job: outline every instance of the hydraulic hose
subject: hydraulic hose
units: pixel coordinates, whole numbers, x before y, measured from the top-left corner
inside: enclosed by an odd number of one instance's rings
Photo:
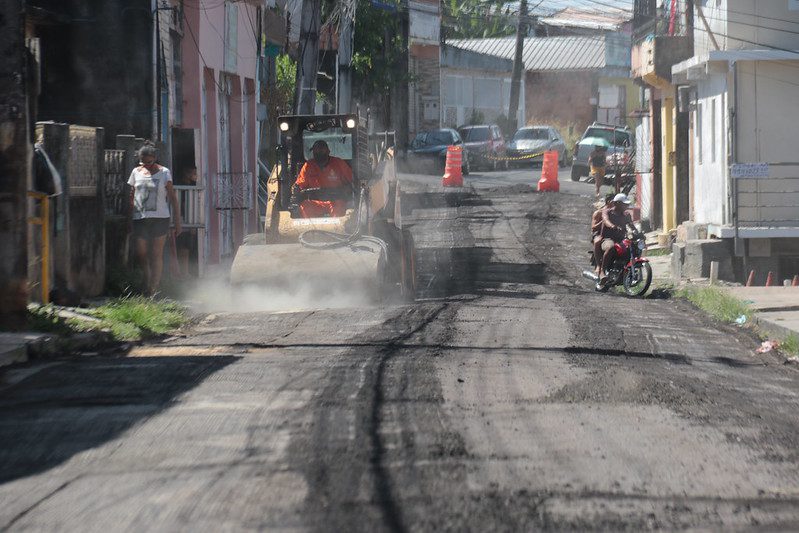
[[[386,243],[382,240],[376,237],[367,235],[361,235],[362,225],[361,217],[363,212],[362,208],[365,204],[365,189],[361,189],[357,209],[357,213],[355,231],[351,234],[342,234],[324,230],[313,229],[304,232],[300,235],[298,240],[302,246],[313,249],[331,249],[349,247],[354,250],[369,250],[369,248],[357,244],[367,242],[378,245],[382,250],[387,261],[388,258],[388,249]],[[310,240],[313,235],[314,239]]]

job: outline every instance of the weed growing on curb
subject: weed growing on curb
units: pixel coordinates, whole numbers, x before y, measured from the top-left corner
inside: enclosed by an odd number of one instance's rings
[[[66,318],[59,316],[55,307],[50,305],[29,309],[29,327],[36,331],[68,336],[77,333],[89,331],[109,330],[116,340],[138,340],[166,333],[184,324],[188,319],[186,308],[175,302],[167,300],[158,300],[137,296],[126,296],[112,300],[105,304],[94,308],[81,309],[80,313],[96,319]]]
[[[685,287],[676,292],[677,296],[688,300],[701,309],[716,319],[723,322],[732,323],[739,317],[743,315],[747,317],[747,321],[752,315],[752,310],[741,301],[722,290],[716,287]]]
[[[779,349],[787,355],[792,356],[799,355],[799,337],[794,334],[789,334],[781,343]]]
[[[101,320],[105,326],[111,330],[115,338],[122,340],[135,340],[163,334],[183,324],[186,319],[186,312],[185,308],[174,302],[166,300],[160,301],[139,296],[121,297],[93,310],[92,314]]]

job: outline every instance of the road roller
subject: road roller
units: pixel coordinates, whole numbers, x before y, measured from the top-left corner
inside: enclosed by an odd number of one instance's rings
[[[386,135],[371,137],[384,142],[372,142],[368,133],[368,118],[356,113],[337,115],[296,115],[279,117],[280,142],[277,150],[278,160],[267,181],[263,232],[247,235],[235,255],[230,274],[231,284],[239,289],[254,285],[260,288],[274,288],[282,292],[302,291],[310,295],[342,294],[365,295],[374,303],[396,298],[412,300],[416,293],[415,256],[413,238],[409,230],[402,227],[401,204],[401,189],[397,179],[393,150]],[[334,188],[299,188],[297,180],[305,162],[313,160],[314,146],[324,140],[331,157],[343,160],[351,171],[351,184]],[[309,199],[319,202],[336,202],[340,212],[319,216],[302,208]]]

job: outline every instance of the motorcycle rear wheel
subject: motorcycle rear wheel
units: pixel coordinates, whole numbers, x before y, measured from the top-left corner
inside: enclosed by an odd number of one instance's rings
[[[631,297],[639,297],[644,295],[650,287],[652,280],[652,269],[649,263],[644,262],[634,265],[631,270],[624,275],[623,282],[624,290],[627,295]]]

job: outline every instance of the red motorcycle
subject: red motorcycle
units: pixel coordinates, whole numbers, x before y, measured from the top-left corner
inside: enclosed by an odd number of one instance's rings
[[[604,281],[599,278],[592,269],[583,271],[583,277],[594,282],[596,292],[607,292],[610,288],[621,285],[627,295],[633,297],[639,297],[644,295],[650,287],[652,280],[652,270],[648,259],[642,256],[646,246],[645,234],[637,232],[620,242],[615,244],[616,258],[606,273]],[[592,250],[591,254],[591,265],[595,267],[598,263]]]

